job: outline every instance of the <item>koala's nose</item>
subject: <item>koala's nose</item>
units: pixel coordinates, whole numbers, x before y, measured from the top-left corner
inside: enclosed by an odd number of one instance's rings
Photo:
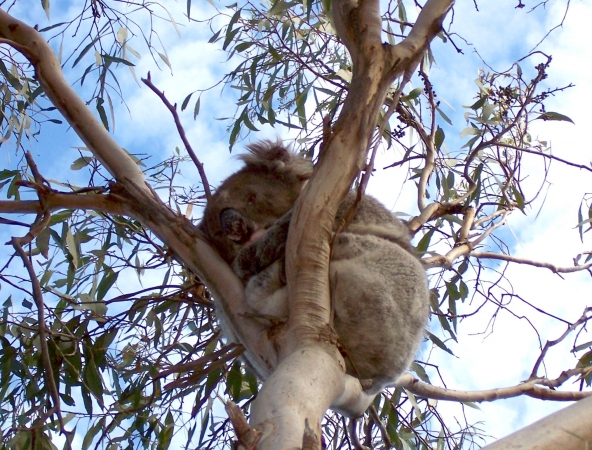
[[[236,210],[229,208],[222,211],[220,215],[220,220],[221,226],[228,239],[238,243],[243,243],[249,240],[252,231],[247,220]]]

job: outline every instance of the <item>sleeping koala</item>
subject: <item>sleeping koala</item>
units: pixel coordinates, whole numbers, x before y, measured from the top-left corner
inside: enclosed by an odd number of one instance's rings
[[[349,225],[335,237],[329,269],[334,316],[332,325],[337,332],[346,363],[346,372],[358,378],[368,394],[374,394],[395,381],[406,370],[418,347],[429,312],[429,294],[425,272],[410,244],[408,229],[373,197],[365,197],[357,207],[355,216]],[[308,161],[293,154],[278,143],[264,141],[250,146],[248,154],[243,156],[245,167],[224,181],[206,208],[200,227],[245,284],[245,298],[254,315],[262,324],[270,329],[287,321],[289,310],[284,273],[284,256],[292,206],[312,171],[312,166]],[[344,217],[356,197],[350,193],[337,211],[336,224]]]

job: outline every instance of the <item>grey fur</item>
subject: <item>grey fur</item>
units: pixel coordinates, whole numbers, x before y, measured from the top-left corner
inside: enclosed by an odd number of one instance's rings
[[[408,367],[418,347],[429,312],[429,294],[425,272],[409,242],[409,233],[404,224],[372,197],[365,197],[358,206],[352,222],[336,236],[333,246],[330,267],[331,292],[334,312],[333,325],[339,337],[348,373],[359,378],[368,394],[376,393],[395,381]],[[266,227],[265,235],[259,226],[260,239],[249,242],[256,230],[234,247],[238,250],[232,264],[233,270],[246,283],[245,292],[247,304],[263,325],[271,329],[287,320],[289,312],[284,275],[284,254],[291,213],[276,215],[274,223]],[[228,178],[223,184],[239,185],[248,167],[255,173],[260,169],[273,172],[269,162],[278,151],[279,144],[262,143],[245,160],[247,167]],[[233,212],[225,215],[242,217],[241,225],[255,223],[270,222],[269,210],[261,216],[251,214],[228,192]],[[299,168],[296,177],[303,181],[307,175],[303,164],[292,161],[302,159],[287,152],[280,154],[283,178],[287,167]],[[338,225],[356,197],[349,194],[339,209],[335,220]],[[278,186],[268,186],[260,192],[283,192]],[[262,183],[281,183],[280,178],[271,180],[268,176]],[[213,210],[226,212],[225,205],[217,205]],[[298,188],[298,194],[303,184],[294,183]],[[274,149],[267,155],[265,147]],[[225,203],[228,197],[216,201]],[[294,195],[286,203],[293,203]]]

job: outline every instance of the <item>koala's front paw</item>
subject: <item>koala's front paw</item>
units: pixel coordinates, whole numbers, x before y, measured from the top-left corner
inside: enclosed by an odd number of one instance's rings
[[[271,227],[267,231],[263,238],[256,242],[257,248],[257,258],[260,269],[264,269],[276,261],[285,257],[285,248],[288,234],[291,215],[291,211],[281,218]]]
[[[244,282],[248,281],[252,277],[260,272],[257,262],[258,261],[257,254],[257,246],[253,243],[243,248],[239,254],[237,255],[232,264],[232,268],[235,274]]]

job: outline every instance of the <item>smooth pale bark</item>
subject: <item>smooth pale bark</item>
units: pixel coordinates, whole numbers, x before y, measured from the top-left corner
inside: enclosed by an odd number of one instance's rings
[[[117,143],[98,121],[90,110],[69,85],[63,76],[60,65],[51,48],[42,36],[33,28],[14,18],[0,8],[0,33],[1,41],[11,46],[22,53],[34,66],[36,76],[53,105],[57,108],[94,155],[117,180],[128,179],[145,188],[145,183],[143,174],[137,165]]]
[[[339,402],[347,397],[348,401],[362,406],[368,399],[358,387],[358,397],[338,395],[349,385],[344,374],[341,358],[335,346],[329,325],[331,314],[328,269],[333,225],[336,211],[356,176],[365,166],[371,139],[376,130],[379,113],[393,81],[399,76],[414,71],[428,45],[440,30],[443,20],[454,0],[429,0],[424,7],[410,36],[395,47],[381,42],[381,26],[380,5],[378,0],[334,0],[332,4],[334,21],[337,33],[348,49],[353,61],[352,81],[340,115],[323,147],[323,151],[314,175],[299,198],[295,206],[286,249],[286,266],[290,308],[288,327],[280,352],[281,363],[263,387],[254,404],[251,422],[254,427],[275,430],[290,430],[289,433],[265,433],[259,445],[259,449],[282,449],[301,447],[306,420],[317,435],[321,435],[320,424],[327,407],[344,408]],[[332,400],[324,395],[319,396],[319,392],[332,393]],[[316,359],[310,362],[311,355],[316,355]]]
[[[592,450],[592,397],[589,397],[544,418],[527,427],[483,448],[484,450]]]

